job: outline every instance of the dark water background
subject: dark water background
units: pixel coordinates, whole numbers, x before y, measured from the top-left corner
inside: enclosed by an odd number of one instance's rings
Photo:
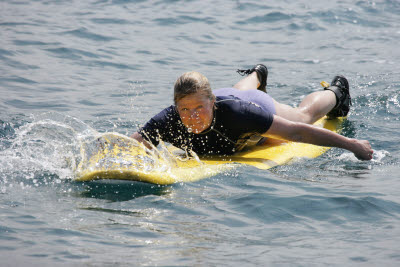
[[[139,266],[310,266],[333,265],[398,266],[400,262],[400,173],[399,161],[400,15],[400,2],[396,0],[368,1],[198,1],[136,1],[132,0],[64,1],[55,0],[17,1],[0,1],[0,266]],[[206,75],[214,88],[231,86],[240,78],[234,70],[253,66],[257,62],[269,66],[269,93],[278,100],[295,106],[305,94],[321,89],[319,81],[330,81],[335,74],[344,74],[350,81],[354,106],[342,132],[347,136],[370,140],[376,153],[372,162],[357,161],[351,153],[336,148],[316,159],[299,161],[267,171],[241,166],[220,175],[194,183],[158,186],[127,182],[123,183],[100,182],[78,183],[73,181],[74,170],[80,160],[80,143],[100,132],[131,133],[153,115],[172,102],[172,87],[176,78],[185,71],[196,70]]]

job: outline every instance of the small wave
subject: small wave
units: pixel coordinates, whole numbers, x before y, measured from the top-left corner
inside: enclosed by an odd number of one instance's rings
[[[285,20],[289,20],[293,17],[291,15],[280,12],[271,12],[262,16],[254,16],[250,18],[244,20],[240,20],[235,23],[239,24],[246,24],[265,23],[276,22]]]
[[[62,32],[62,34],[66,34],[75,36],[81,38],[88,39],[96,41],[110,41],[118,39],[116,38],[94,33],[89,31],[85,28],[80,28],[75,30]]]
[[[0,138],[3,138],[13,136],[15,133],[15,131],[12,124],[9,122],[7,122],[0,120]]]
[[[58,45],[61,43],[49,42],[45,42],[33,40],[15,40],[12,42],[16,45],[21,46],[41,46],[54,45]]]
[[[212,17],[197,17],[185,15],[185,16],[172,17],[164,18],[158,18],[153,20],[159,25],[164,26],[179,25],[193,23],[199,22],[209,24],[215,24],[217,21]]]
[[[89,136],[93,136],[97,132],[84,123],[75,118],[52,112],[41,115],[21,127],[16,128],[12,128],[11,124],[3,123],[3,127],[2,134],[7,136],[8,143],[2,152],[0,158],[0,170],[3,176],[6,175],[8,179],[33,180],[39,177],[55,175],[62,179],[71,178],[80,160],[80,145],[82,141]]]
[[[382,163],[385,158],[391,154],[388,151],[384,150],[380,150],[378,151],[374,151],[372,162],[381,163]]]
[[[12,77],[4,78],[1,81],[1,83],[13,83],[30,84],[37,84],[37,82],[33,80],[18,76],[10,76]]]
[[[90,52],[78,49],[75,49],[63,47],[60,47],[56,48],[50,48],[45,50],[57,56],[58,57],[62,58],[75,59],[79,59],[83,57],[81,56],[92,58],[101,58],[101,56]]]
[[[110,18],[92,18],[91,21],[98,24],[130,24],[130,22],[129,21],[124,19]]]
[[[67,105],[60,103],[50,103],[46,101],[37,101],[39,102],[25,101],[16,99],[12,99],[4,102],[6,104],[14,107],[20,109],[24,110],[25,109],[30,110],[41,109],[39,110],[48,109],[55,109],[60,111],[64,111],[69,110],[68,105]]]
[[[139,65],[130,64],[116,63],[107,61],[99,60],[95,60],[91,61],[86,61],[84,64],[88,66],[105,67],[110,67],[118,69],[122,69],[135,70],[140,69],[141,66]]]
[[[384,159],[391,154],[387,151],[385,150],[374,150],[373,157],[371,161],[368,162],[377,163],[383,163]],[[349,152],[345,152],[338,157],[339,160],[350,162],[359,162],[362,160],[357,159],[355,155],[354,154]]]

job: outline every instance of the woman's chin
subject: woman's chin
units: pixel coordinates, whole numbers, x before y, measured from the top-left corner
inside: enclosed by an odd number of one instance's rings
[[[188,132],[189,132],[193,133],[198,134],[204,131],[206,129],[203,127],[187,127]]]

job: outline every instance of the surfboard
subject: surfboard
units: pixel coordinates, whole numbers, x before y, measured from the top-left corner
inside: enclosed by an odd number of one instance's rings
[[[129,137],[116,133],[105,133],[82,145],[81,154],[82,159],[77,168],[75,176],[75,181],[89,181],[101,179],[130,180],[162,185],[184,182],[192,182],[209,177],[236,167],[240,164],[250,165],[263,170],[288,163],[296,158],[315,158],[326,152],[330,148],[301,143],[273,140],[262,146],[257,146],[230,156],[189,157],[180,149],[162,144],[156,149],[147,149],[144,145]],[[315,123],[315,125],[336,132],[340,131],[340,126],[345,118],[339,118],[331,120],[324,117]]]

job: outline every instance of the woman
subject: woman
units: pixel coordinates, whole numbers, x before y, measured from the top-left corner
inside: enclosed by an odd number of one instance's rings
[[[165,109],[155,116],[143,127],[131,137],[143,143],[148,147],[157,146],[160,140],[168,142],[189,152],[193,151],[199,154],[231,154],[251,145],[262,145],[265,141],[265,137],[346,149],[354,153],[357,158],[364,160],[371,160],[373,152],[368,141],[348,138],[325,129],[309,125],[326,115],[331,117],[346,116],[351,102],[347,79],[342,76],[337,76],[333,79],[332,84],[323,91],[315,92],[305,97],[298,107],[293,108],[275,101],[267,94],[265,89],[268,71],[264,65],[260,64],[251,69],[238,71],[249,75],[232,87],[219,89],[212,93],[210,84],[205,76],[197,72],[184,73],[176,82],[174,88],[174,100],[175,104]]]

